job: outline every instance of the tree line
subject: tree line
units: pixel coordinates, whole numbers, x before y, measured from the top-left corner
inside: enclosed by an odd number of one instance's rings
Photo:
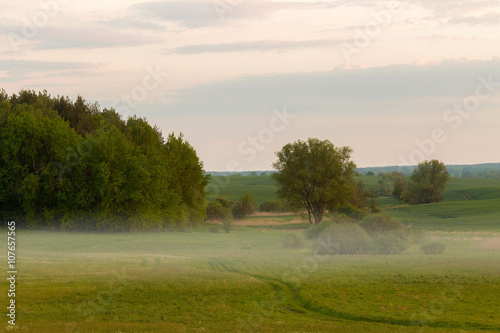
[[[194,149],[180,133],[177,137],[173,132],[164,138],[158,126],[151,126],[145,118],[133,117],[124,120],[114,109],[101,109],[97,103],[90,103],[80,96],[74,101],[66,97],[53,97],[45,91],[37,93],[31,90],[24,90],[10,96],[2,89],[0,93],[0,219],[17,221],[18,225],[30,227],[46,227],[58,229],[124,231],[131,230],[161,229],[201,223],[205,217],[205,188],[209,179]]]

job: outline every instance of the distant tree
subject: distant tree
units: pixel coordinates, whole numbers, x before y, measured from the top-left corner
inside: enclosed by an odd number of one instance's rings
[[[268,174],[266,172],[262,172],[261,171],[260,176],[265,176]]]
[[[216,201],[213,201],[208,203],[206,211],[206,220],[217,220],[221,221],[225,219],[233,220],[233,216],[230,208],[227,208],[223,206],[220,202]]]
[[[487,172],[484,176],[485,179],[500,179],[500,172],[496,172],[492,171],[491,172]]]
[[[379,195],[384,196],[390,196],[392,191],[386,179],[383,178],[378,180],[379,188]]]
[[[248,193],[246,193],[240,200],[236,201],[232,207],[232,212],[235,219],[242,219],[249,215],[250,215],[255,212],[256,208],[256,204],[254,201],[252,196]]]
[[[250,173],[250,176],[257,176],[257,172],[254,172],[254,171]]]
[[[462,175],[463,178],[475,178],[475,174],[473,172],[469,171],[465,171]]]
[[[390,193],[394,198],[398,200],[402,200],[406,194],[407,190],[407,182],[402,173],[394,171],[389,173],[384,174],[383,178],[384,182],[388,185],[390,189]]]
[[[259,206],[259,210],[262,212],[283,212],[285,209],[285,207],[282,201],[276,200],[269,200],[264,202]]]
[[[206,211],[206,220],[216,220],[222,222],[222,227],[225,232],[229,233],[234,219],[233,214],[231,209],[232,203],[228,199],[217,197],[216,200],[208,203]]]
[[[228,199],[217,195],[215,199],[215,201],[219,202],[219,203],[225,208],[231,209],[234,203]]]
[[[410,178],[411,181],[409,185],[408,198],[408,202],[411,204],[421,204],[439,202],[443,199],[442,195],[450,178],[449,173],[443,163],[437,160],[432,160],[430,161],[426,161],[419,163]]]
[[[365,188],[365,187],[364,183],[360,180],[359,181],[353,182],[352,187],[353,188],[352,195],[350,199],[350,204],[357,208],[363,208],[367,206],[367,202],[368,192]]]
[[[369,171],[365,174],[368,176],[374,176],[374,172],[373,171]]]
[[[330,141],[311,138],[306,141],[299,140],[284,146],[277,154],[278,160],[272,165],[278,172],[272,175],[278,185],[278,195],[296,209],[303,209],[307,210],[309,222],[316,224],[321,221],[325,210],[330,209],[334,210],[348,202],[352,192],[352,186],[356,166],[351,160],[352,149],[348,147],[337,148]]]
[[[382,211],[379,205],[376,201],[377,195],[373,190],[369,190],[367,196],[369,204],[369,207],[371,211],[371,213],[378,213]]]

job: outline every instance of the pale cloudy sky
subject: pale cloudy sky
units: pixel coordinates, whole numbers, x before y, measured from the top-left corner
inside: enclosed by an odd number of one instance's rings
[[[102,107],[114,107],[125,116],[136,114],[160,126],[164,134],[181,132],[196,149],[207,170],[269,170],[275,158],[274,152],[289,142],[310,137],[328,139],[338,146],[350,146],[354,151],[353,159],[360,166],[412,164],[423,159],[437,158],[449,164],[500,162],[500,4],[499,0],[309,1],[215,0],[153,1],[129,0],[19,0],[2,3],[0,14],[0,84],[10,95],[22,89],[48,90],[52,95],[67,95],[74,99],[79,94],[90,101],[98,101]]]

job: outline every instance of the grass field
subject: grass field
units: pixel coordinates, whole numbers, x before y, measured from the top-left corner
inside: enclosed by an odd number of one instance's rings
[[[314,256],[311,243],[304,249],[294,250],[284,249],[281,244],[288,231],[263,228],[236,227],[231,233],[183,232],[126,234],[102,234],[64,233],[20,230],[18,238],[17,330],[21,332],[369,332],[470,332],[500,331],[500,250],[499,233],[434,233],[430,236],[445,239],[449,245],[444,255],[430,256],[421,254],[416,244],[400,255],[384,256]],[[2,292],[1,303],[6,304],[6,295]],[[0,244],[5,247],[5,240],[2,236]]]
[[[221,232],[218,225],[207,225],[199,229],[181,232],[100,234],[96,233],[69,233],[18,229],[16,237],[17,268],[16,303],[16,332],[263,332],[311,333],[330,332],[500,332],[500,194],[499,181],[452,178],[442,203],[414,206],[408,206],[386,196],[378,199],[384,211],[425,232],[427,239],[443,240],[448,247],[442,255],[424,255],[416,242],[399,255],[315,255],[313,241],[307,241],[304,249],[285,249],[282,244],[288,233],[300,234],[310,225],[298,215],[260,213],[236,224],[229,234]],[[258,203],[275,198],[275,182],[268,176],[234,177],[224,186],[226,179],[212,180],[212,199],[218,194],[235,200],[248,191]],[[367,186],[377,186],[378,176],[361,176]],[[3,309],[0,332],[7,328],[7,311]],[[0,304],[8,305],[7,292],[1,292]],[[1,266],[5,273],[7,260],[4,252]],[[6,237],[0,237],[0,246],[6,249]],[[8,230],[0,229],[6,236]]]
[[[385,256],[314,256],[311,245],[301,250],[282,249],[281,243],[288,231],[259,228],[238,227],[229,234],[221,233],[191,232],[127,234],[94,234],[21,231],[18,237],[18,266],[19,274],[17,303],[18,329],[23,332],[369,332],[456,332],[461,329],[470,332],[483,330],[500,331],[500,251],[500,245],[492,248],[481,247],[481,240],[497,239],[498,234],[440,233],[433,236],[448,239],[449,247],[445,254],[437,256],[422,255],[416,244],[401,255]],[[6,294],[2,293],[1,304],[6,304]],[[6,246],[3,238],[0,246]]]

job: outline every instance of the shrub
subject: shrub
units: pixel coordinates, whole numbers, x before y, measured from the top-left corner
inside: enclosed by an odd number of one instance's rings
[[[332,215],[329,219],[326,219],[322,221],[315,225],[311,226],[305,231],[304,236],[308,239],[317,239],[323,231],[324,231],[329,227],[337,223],[348,223],[353,221],[346,216],[341,214],[334,214],[336,215]]]
[[[369,235],[374,236],[382,234],[386,234],[391,233],[402,228],[403,224],[395,218],[385,214],[372,214],[363,219],[360,223],[360,225]]]
[[[231,209],[233,205],[233,202],[226,198],[218,196],[217,195],[215,201],[220,203],[224,208],[228,208]]]
[[[270,200],[264,202],[259,206],[259,210],[262,212],[281,212],[285,211],[284,206],[282,202],[277,200]]]
[[[315,246],[315,253],[320,254],[357,254],[368,253],[370,246],[370,239],[367,233],[358,224],[352,223],[342,223],[338,224],[333,224],[324,230],[317,239]]]
[[[367,212],[364,210],[356,207],[352,205],[349,204],[339,209],[338,210],[339,213],[348,216],[348,217],[353,219],[360,220],[366,216]]]
[[[233,215],[230,209],[223,206],[220,202],[216,201],[212,202],[209,202],[206,211],[206,220],[221,220],[228,219],[232,220],[233,219]]]
[[[288,233],[283,243],[283,247],[285,248],[292,249],[300,249],[304,247],[305,245],[305,241],[302,235],[297,233]]]
[[[317,224],[309,227],[304,233],[305,238],[310,239],[316,239],[329,227],[335,224],[335,222],[331,220],[323,220]]]
[[[234,219],[242,219],[246,217],[246,211],[243,203],[239,201],[237,203],[236,201],[232,208],[232,212]]]
[[[252,196],[248,193],[236,202],[234,204],[232,207],[233,218],[238,219],[242,219],[251,214],[255,212],[256,206],[255,202],[253,200]]]
[[[446,244],[444,242],[440,241],[431,241],[421,245],[420,249],[426,254],[434,254],[432,255],[438,254],[442,254],[446,248]]]
[[[397,254],[401,253],[409,247],[403,240],[392,234],[382,234],[373,238],[371,252],[374,254]]]

